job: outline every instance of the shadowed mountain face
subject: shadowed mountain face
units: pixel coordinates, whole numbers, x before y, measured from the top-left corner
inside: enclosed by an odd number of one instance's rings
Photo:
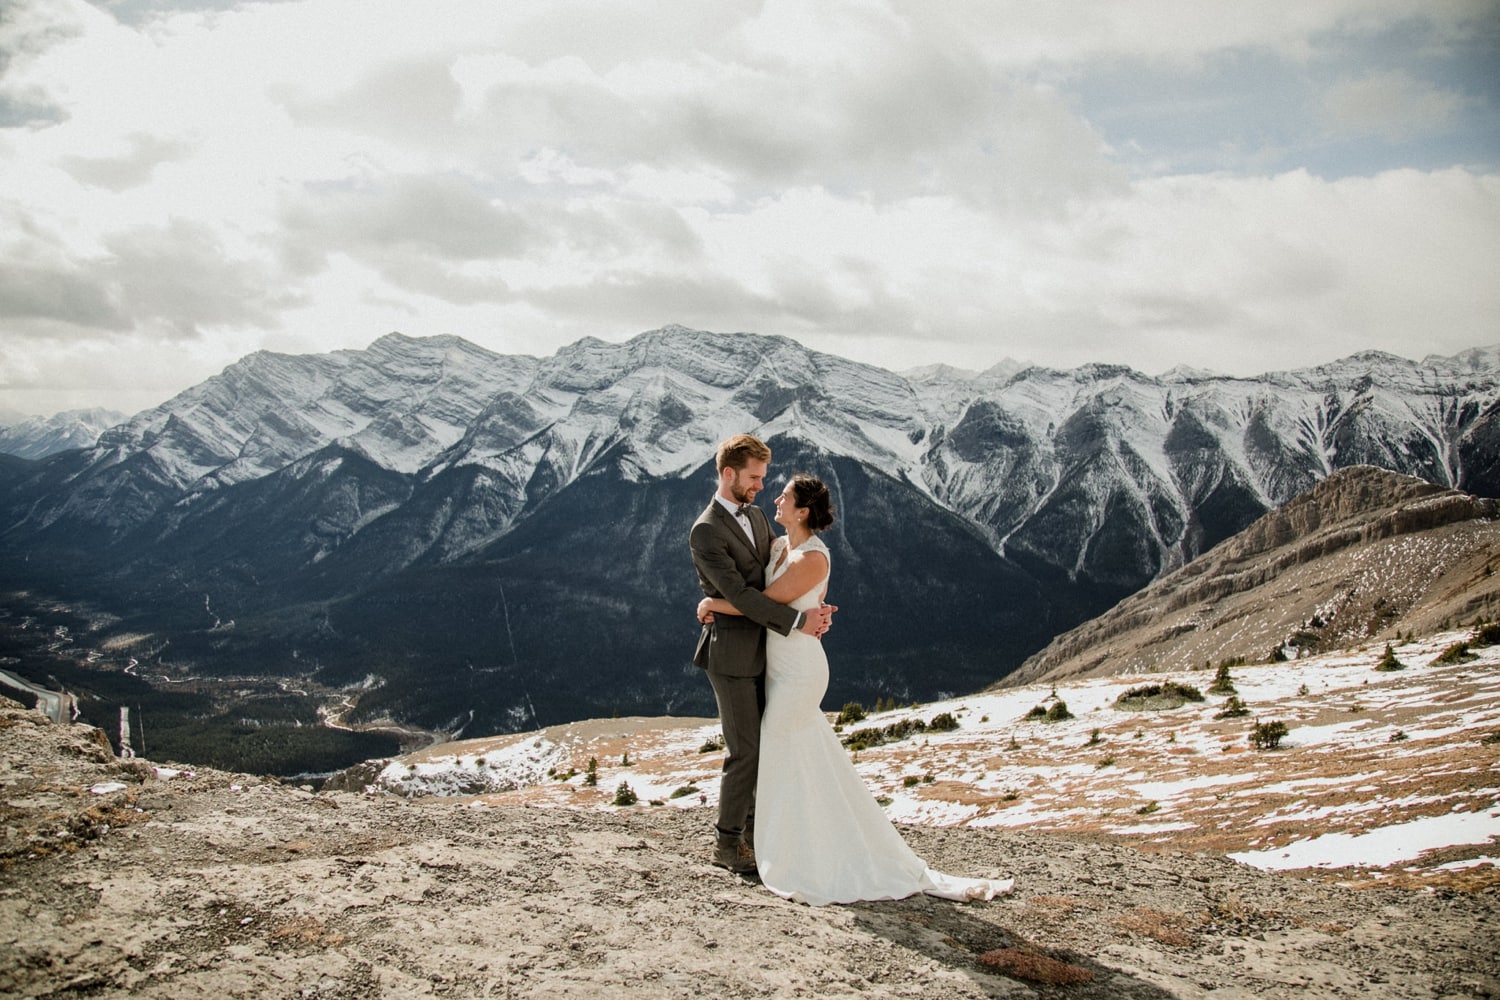
[[[685,533],[713,491],[712,453],[722,436],[749,430],[773,445],[772,477],[804,469],[828,480],[841,518],[832,530],[833,602],[842,607],[827,642],[834,669],[828,701],[922,700],[978,688],[1008,673],[1053,638],[1183,564],[1346,465],[1375,464],[1480,495],[1500,495],[1500,350],[1415,362],[1370,353],[1319,368],[1252,379],[1149,377],[1117,367],[896,374],[810,351],[785,338],[707,333],[671,327],[616,345],[586,339],[544,359],[493,354],[457,338],[383,337],[366,350],[301,357],[255,354],[175,399],[105,432],[96,446],[30,462],[8,459],[0,492],[0,585],[27,595],[86,602],[111,617],[94,637],[103,665],[145,659],[175,676],[283,676],[359,691],[349,720],[384,718],[474,735],[605,714],[713,713],[709,687],[689,665],[696,589]]]
[[[1340,470],[1186,566],[1131,595],[1104,614],[1059,636],[1001,682],[999,686],[1194,668],[1231,659],[1291,658],[1409,632],[1429,633],[1481,618],[1492,619],[1500,608],[1500,521],[1500,503],[1373,467],[1363,466]]]

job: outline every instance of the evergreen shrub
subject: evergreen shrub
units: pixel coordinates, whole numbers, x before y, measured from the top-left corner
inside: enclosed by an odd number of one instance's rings
[[[1281,740],[1286,736],[1289,730],[1284,722],[1278,720],[1264,723],[1257,723],[1252,730],[1249,737],[1249,741],[1256,749],[1265,750],[1278,748]]]
[[[1162,684],[1153,684],[1130,689],[1116,699],[1112,706],[1118,710],[1129,711],[1157,711],[1176,708],[1190,701],[1195,702],[1205,702],[1205,696],[1195,687],[1175,682],[1166,682]]]

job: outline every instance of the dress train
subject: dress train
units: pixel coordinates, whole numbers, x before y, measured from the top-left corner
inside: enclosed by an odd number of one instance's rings
[[[788,636],[768,632],[766,706],[763,719],[756,805],[755,849],[760,878],[765,886],[782,897],[813,905],[902,898],[920,892],[955,900],[989,899],[1012,890],[1013,880],[960,878],[930,869],[908,846],[865,785],[820,708],[828,682],[827,660],[821,641],[797,631]],[[824,589],[823,582],[792,604],[801,611],[818,605]],[[785,571],[775,563],[786,544],[784,537],[773,546],[768,582]],[[815,535],[801,546],[828,555],[827,547]]]

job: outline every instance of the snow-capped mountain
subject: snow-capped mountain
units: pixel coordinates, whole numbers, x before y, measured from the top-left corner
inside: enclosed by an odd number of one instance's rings
[[[14,420],[0,419],[0,453],[28,459],[39,459],[64,450],[92,447],[104,431],[126,420],[126,415],[102,408],[63,411],[50,417],[18,417]]]
[[[496,355],[458,338],[383,337],[365,350],[299,357],[262,353],[104,434],[96,446],[51,457],[9,477],[0,494],[0,579],[58,594],[88,594],[137,635],[171,636],[164,664],[189,672],[313,675],[330,684],[366,680],[358,712],[419,721],[427,726],[499,731],[593,715],[713,711],[707,686],[688,666],[696,594],[684,534],[711,492],[713,446],[731,433],[750,430],[773,444],[772,475],[808,468],[830,482],[841,519],[831,532],[838,617],[828,648],[840,662],[829,698],[912,699],[976,689],[1004,675],[1049,640],[1238,531],[1337,468],[1371,463],[1481,495],[1500,495],[1500,348],[1417,362],[1368,353],[1318,368],[1241,380],[1179,370],[1157,378],[1105,364],[1064,372],[1005,363],[981,374],[934,367],[903,375],[809,350],[786,338],[665,328],[617,345],[587,338],[545,358]]]

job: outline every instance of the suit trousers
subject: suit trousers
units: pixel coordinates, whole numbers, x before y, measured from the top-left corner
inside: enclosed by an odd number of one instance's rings
[[[721,780],[717,829],[721,837],[738,840],[745,831],[748,819],[753,813],[760,749],[760,729],[765,700],[764,674],[750,677],[735,677],[709,672],[708,677],[715,693],[726,752]]]

